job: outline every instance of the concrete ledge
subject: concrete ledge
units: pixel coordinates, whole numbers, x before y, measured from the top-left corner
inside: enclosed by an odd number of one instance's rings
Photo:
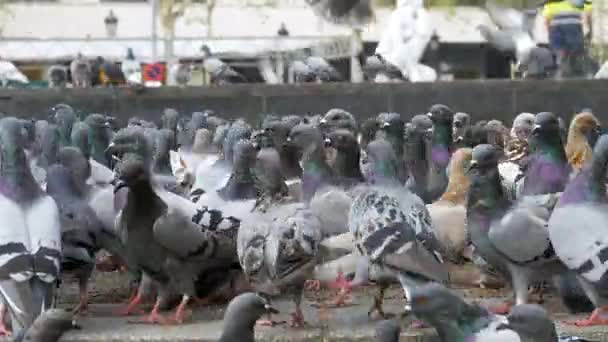
[[[205,109],[211,109],[227,117],[243,116],[254,122],[260,119],[263,113],[295,114],[322,113],[333,107],[343,108],[362,118],[386,111],[395,111],[408,115],[425,112],[431,103],[444,103],[459,111],[471,112],[477,119],[490,117],[511,121],[514,113],[523,112],[553,111],[567,118],[575,111],[585,107],[591,108],[604,120],[608,120],[608,97],[604,96],[608,86],[608,80],[523,81],[501,80],[473,80],[419,84],[356,84],[344,83],[330,84],[282,85],[249,84],[218,87],[199,87],[179,88],[169,87],[144,89],[140,91],[126,88],[106,89],[40,89],[34,90],[12,89],[0,89],[0,112],[25,117],[45,118],[49,108],[58,103],[67,103],[86,113],[95,112],[111,114],[124,121],[135,115],[155,121],[165,107],[173,107],[184,113]]]

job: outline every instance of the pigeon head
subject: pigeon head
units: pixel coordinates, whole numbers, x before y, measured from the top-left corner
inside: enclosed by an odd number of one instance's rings
[[[265,133],[269,135],[273,142],[274,146],[280,147],[285,143],[288,137],[290,132],[293,127],[297,126],[297,124],[292,126],[292,123],[287,121],[273,121],[266,124],[264,128]]]
[[[431,119],[428,115],[418,114],[420,115],[416,115],[411,119],[410,123],[411,127],[417,131],[422,133],[427,132],[432,129],[433,125],[433,121]]]
[[[435,126],[443,126],[447,125],[451,128],[453,125],[454,112],[448,107],[441,104],[437,104],[430,107],[427,115],[432,121]]]
[[[532,132],[534,125],[535,119],[535,115],[531,113],[522,113],[517,115],[513,122],[511,133],[511,138],[516,138],[522,140],[527,140]]]
[[[586,111],[578,114],[574,117],[570,125],[568,136],[571,136],[576,133],[584,135],[588,144],[592,149],[595,144],[601,133],[601,128],[600,123],[596,116],[590,112]]]
[[[272,307],[266,299],[254,293],[248,292],[235,297],[229,304],[224,315],[224,327],[222,335],[219,341],[232,341],[234,340],[253,341],[253,331],[256,321],[264,315],[272,313],[278,313],[278,310]],[[237,337],[236,340],[231,338]]]
[[[146,136],[143,128],[136,126],[133,126],[122,129],[116,133],[106,151],[116,158],[121,159],[125,154],[129,153],[137,155],[143,160],[147,162],[151,160],[153,150],[149,140]]]
[[[193,145],[192,150],[195,153],[207,153],[213,150],[212,148],[213,132],[205,128],[201,128],[196,131]],[[175,146],[173,149],[177,148]]]
[[[547,137],[554,134],[559,134],[560,130],[560,126],[558,118],[556,115],[550,112],[540,112],[535,117],[534,129],[533,127],[532,134],[536,137]]]
[[[505,141],[505,137],[507,130],[501,121],[497,120],[491,120],[485,125],[485,129],[487,136],[488,143],[496,146],[504,149]]]
[[[454,321],[458,320],[463,310],[467,305],[461,298],[442,285],[437,283],[430,283],[416,288],[412,290],[410,301],[411,312],[418,317],[431,323],[437,320],[445,322]]]
[[[145,161],[140,155],[128,151],[122,158],[115,168],[115,174],[117,181],[115,182],[114,191],[116,193],[123,188],[127,187],[131,189],[148,186],[150,179],[149,167]]]
[[[85,120],[85,122],[93,128],[97,129],[109,127],[109,126],[108,122],[105,115],[95,113],[94,114],[90,114]]]
[[[380,122],[377,117],[372,117],[367,119],[362,123],[360,128],[361,134],[361,139],[360,144],[362,148],[366,148],[367,144],[375,139],[377,131],[380,129]]]
[[[350,152],[355,150],[358,151],[359,149],[357,140],[355,136],[351,131],[343,129],[338,129],[330,133],[325,140],[326,145],[334,148],[339,151]]]
[[[213,141],[212,140],[213,146],[214,146],[220,150],[222,150],[223,143],[230,127],[229,123],[225,123],[217,127],[214,134]]]
[[[383,320],[376,325],[376,331],[375,329],[376,337],[376,341],[381,342],[398,342],[401,330],[399,323],[394,320]]]
[[[473,150],[471,160],[469,164],[469,171],[477,170],[481,172],[498,168],[498,163],[502,156],[502,151],[493,145],[487,144],[477,145]]]
[[[261,149],[266,148],[270,148],[275,146],[273,142],[272,137],[270,132],[266,130],[259,130],[253,132],[251,140],[253,145],[255,149],[259,151]]]
[[[287,115],[282,118],[281,121],[282,122],[287,125],[287,126],[290,129],[301,123],[302,123],[302,119],[300,116],[296,115]]]
[[[459,112],[454,115],[453,126],[453,134],[456,138],[457,140],[460,139],[464,139],[464,133],[468,126],[469,127],[471,121],[470,116],[469,114],[461,112]]]
[[[549,317],[546,311],[541,306],[532,304],[524,304],[513,307],[507,317],[508,323],[500,325],[497,329],[498,330],[510,329],[516,332],[523,340],[538,341],[557,342],[558,339],[554,323]]]
[[[320,123],[321,127],[328,130],[341,129],[339,128],[355,131],[357,127],[355,118],[352,114],[342,109],[335,108],[330,110],[329,110],[321,120]]]
[[[212,53],[211,54],[211,49],[205,44],[204,43],[201,47],[201,51],[203,54],[203,56],[201,57],[205,58],[210,57]]]
[[[64,333],[72,329],[80,329],[80,327],[77,323],[74,316],[71,312],[61,309],[51,309],[42,313],[27,330],[23,330],[15,337],[15,342],[30,341],[39,341],[54,342],[58,341]]]
[[[58,164],[54,164],[48,168],[47,173],[47,185],[46,189],[47,193],[52,195],[60,193],[67,193],[71,194],[78,193],[79,190],[74,182],[74,179],[70,170],[62,165]]]
[[[403,133],[405,125],[405,123],[401,117],[398,113],[380,113],[378,116],[379,125],[381,130],[384,131],[387,136],[401,139],[403,137]]]
[[[296,147],[299,151],[304,152],[322,147],[324,143],[324,139],[321,131],[317,128],[311,125],[307,124],[300,124],[292,129],[287,140],[289,143]]]

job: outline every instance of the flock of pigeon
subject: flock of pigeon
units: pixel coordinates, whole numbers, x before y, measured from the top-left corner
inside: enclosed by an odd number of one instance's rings
[[[36,318],[49,319],[66,330],[74,323],[54,311],[60,280],[75,276],[80,287],[80,300],[73,313],[85,313],[88,307],[88,281],[95,268],[97,252],[104,250],[112,254],[112,262],[126,268],[131,277],[134,294],[120,315],[138,314],[141,302],[155,297],[152,311],[140,319],[146,323],[179,324],[188,319],[189,305],[220,297],[229,300],[222,341],[253,341],[253,325],[266,313],[272,325],[270,300],[285,295],[296,303],[290,324],[296,328],[306,325],[300,302],[305,288],[318,289],[321,285],[315,273],[326,264],[337,265],[329,285],[338,289],[334,305],[347,305],[352,289],[373,283],[379,290],[372,309],[384,318],[383,293],[392,282],[401,285],[406,302],[405,310],[436,330],[443,341],[570,341],[578,339],[559,335],[544,309],[528,302],[529,288],[552,279],[566,306],[573,312],[593,312],[589,318],[574,323],[580,326],[608,324],[605,314],[608,243],[601,229],[608,216],[605,177],[608,166],[608,136],[602,136],[599,121],[588,109],[574,116],[568,129],[564,121],[552,113],[518,114],[510,130],[498,120],[472,122],[471,117],[439,104],[408,121],[398,113],[383,113],[359,123],[352,114],[338,108],[316,116],[267,116],[255,127],[243,119],[227,120],[210,112],[195,112],[187,119],[171,108],[164,111],[159,124],[132,117],[123,129],[114,118],[94,113],[80,119],[69,105],[55,105],[48,120],[29,120],[6,116],[0,119],[0,211],[5,226],[0,235],[0,293],[19,341],[34,332]],[[447,265],[473,262],[487,275],[498,275],[511,285],[516,302],[489,308],[467,303],[445,287],[451,283]],[[378,336],[399,335],[398,324],[383,321],[378,327]],[[0,332],[9,333],[1,318]],[[170,316],[161,312],[175,307]]]

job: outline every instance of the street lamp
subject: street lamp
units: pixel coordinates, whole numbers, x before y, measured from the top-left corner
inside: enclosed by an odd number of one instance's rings
[[[109,13],[105,18],[104,20],[106,31],[106,33],[107,37],[111,38],[115,38],[117,34],[118,19],[115,15],[111,9]]]

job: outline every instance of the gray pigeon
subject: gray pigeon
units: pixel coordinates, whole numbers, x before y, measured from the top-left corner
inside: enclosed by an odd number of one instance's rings
[[[79,121],[79,122],[74,123],[72,130],[70,139],[71,143],[70,145],[75,147],[79,149],[84,156],[89,159],[91,155],[91,144],[89,138],[89,133],[90,127],[84,122]]]
[[[447,169],[453,150],[453,118],[454,114],[450,108],[444,105],[437,104],[430,107],[428,114],[433,123],[430,159],[430,166],[428,184],[428,199],[432,202],[439,198],[445,190],[449,180],[447,174]]]
[[[570,181],[559,200],[548,224],[551,241],[556,254],[565,263],[568,268],[576,273],[584,291],[594,305],[596,309],[589,319],[577,321],[577,325],[584,326],[606,324],[606,320],[602,316],[607,299],[606,292],[606,269],[604,265],[603,252],[608,246],[605,241],[606,217],[608,206],[608,198],[606,194],[605,176],[608,165],[608,136],[602,135],[595,146],[592,161],[588,164]],[[576,233],[572,230],[576,227]]]
[[[295,60],[290,63],[290,69],[294,76],[295,83],[310,83],[316,81],[316,76],[311,67],[307,65],[307,64],[300,60]]]
[[[376,326],[376,342],[398,342],[401,330],[399,323],[394,320],[384,320],[379,322]]]
[[[362,183],[364,179],[360,166],[360,156],[361,152],[355,135],[350,131],[343,129],[339,129],[331,132],[325,140],[326,144],[327,145],[336,149],[337,151],[333,167],[335,172],[336,184],[348,188]]]
[[[504,192],[498,169],[498,161],[503,153],[492,145],[482,144],[473,149],[469,170],[472,181],[467,200],[467,230],[477,253],[511,282],[515,295],[516,304],[526,304],[528,297],[528,288],[534,281],[543,281],[567,270],[555,255],[546,227],[546,223],[557,200],[557,195],[534,196],[526,197],[515,203],[511,202]],[[503,313],[508,309],[496,308],[496,312]]]
[[[59,147],[71,146],[71,136],[74,125],[78,118],[71,107],[63,107],[55,110],[54,121],[58,128],[60,138],[59,143]]]
[[[157,301],[152,311],[145,321],[152,323],[161,323],[165,321],[159,312],[161,303],[171,295],[178,294],[183,296],[172,320],[181,324],[185,318],[185,311],[189,301],[196,293],[194,283],[199,274],[207,268],[225,264],[230,265],[236,258],[236,250],[232,241],[232,234],[205,230],[192,221],[197,209],[194,203],[167,192],[157,186],[151,176],[151,147],[141,128],[137,127],[129,127],[118,132],[113,140],[110,151],[121,158],[116,170],[117,180],[114,191],[116,195],[127,192],[126,200],[122,209],[117,218],[117,229],[126,248],[128,258],[153,280],[158,290]]]
[[[176,150],[176,145],[175,136],[174,132],[168,129],[161,129],[156,134],[154,163],[153,166],[153,170],[156,174],[168,176],[169,175],[173,175],[170,162],[170,151]]]
[[[27,164],[24,148],[23,127],[18,119],[11,117],[0,119],[0,155],[2,162],[0,169],[0,179],[3,185],[0,189],[0,210],[5,220],[6,228],[1,243],[5,248],[2,252],[0,292],[11,313],[13,320],[13,330],[17,332],[30,326],[39,315],[53,305],[54,293],[60,269],[61,255],[61,237],[59,211],[56,202],[44,193],[34,179]]]
[[[214,56],[213,55],[210,49],[206,44],[201,47],[201,51],[203,54],[203,67],[211,76],[211,83],[213,84],[220,85],[238,83],[247,83],[247,79],[242,75],[220,59]]]
[[[253,170],[256,163],[256,151],[252,143],[247,140],[241,140],[234,145],[231,154],[233,154],[233,169],[229,179],[225,186],[217,191],[221,198],[228,201],[237,200],[245,200],[257,197],[257,191],[255,185],[254,174]]]
[[[90,61],[83,56],[83,55],[79,53],[76,58],[71,62],[70,66],[70,70],[72,82],[74,88],[86,88],[91,87],[92,79],[93,76]]]
[[[89,127],[89,135],[91,150],[91,158],[98,163],[107,167],[110,165],[109,159],[105,152],[111,140],[111,129],[106,117],[100,114],[90,114],[85,120]]]
[[[374,176],[373,185],[363,187],[353,201],[349,215],[349,230],[353,234],[356,247],[364,256],[368,256],[372,265],[390,272],[399,280],[408,301],[412,289],[429,281],[444,282],[448,281],[448,275],[440,254],[440,245],[434,233],[429,213],[421,199],[402,186],[396,176],[396,169],[390,166],[390,160],[386,160],[384,156],[390,156],[391,145],[382,139],[368,144],[368,153]],[[379,295],[376,299],[374,307],[382,314],[383,288],[381,284]]]
[[[319,82],[338,82],[343,80],[343,76],[338,72],[334,66],[330,64],[327,60],[321,57],[309,55],[304,61],[304,62],[311,70],[316,77]]]
[[[296,310],[292,315],[292,326],[304,326],[304,317],[300,308],[301,299],[305,281],[311,277],[315,267],[321,238],[321,224],[317,217],[301,203],[274,206],[265,213],[244,220],[238,236],[237,249],[241,266],[250,282],[256,290],[269,296],[276,296],[280,294],[288,294],[296,304]]]
[[[274,309],[263,297],[253,293],[244,293],[234,298],[229,304],[224,315],[224,324],[222,334],[218,342],[255,342],[254,331],[254,327],[257,320],[266,314],[278,313],[278,310]]]
[[[66,67],[62,65],[53,65],[48,69],[47,76],[50,88],[62,88],[66,87],[68,80],[68,72]]]
[[[471,124],[471,119],[469,114],[461,112],[457,112],[459,113],[454,114],[453,127],[453,138],[455,143],[460,147],[464,147],[464,143],[465,133]]]
[[[531,304],[525,304],[513,307],[507,318],[508,323],[499,326],[497,330],[509,329],[515,331],[519,336],[522,341],[533,342],[584,341],[583,339],[561,336],[558,337],[553,320],[550,319],[547,312],[540,306]]]
[[[63,255],[62,264],[62,273],[74,275],[78,281],[80,294],[80,301],[74,312],[81,313],[86,311],[88,306],[88,282],[95,265],[95,254],[101,248],[100,243],[103,226],[102,222],[98,219],[94,211],[88,206],[83,193],[81,193],[75,182],[75,178],[68,168],[58,164],[50,167],[48,173],[47,193],[53,198],[59,207],[62,236]]]
[[[166,108],[163,112],[162,116],[161,117],[161,128],[165,129],[169,129],[175,133],[177,133],[177,129],[179,120],[179,114],[175,109],[171,108]]]
[[[305,124],[299,124],[291,130],[288,140],[289,143],[297,148],[301,156],[301,163],[303,167],[302,182],[302,193],[304,202],[307,204],[318,190],[326,186],[334,184],[334,174],[331,168],[327,163],[325,158],[324,141],[323,135],[319,129],[311,125]]]
[[[440,341],[444,342],[461,341],[500,342],[522,342],[528,340],[523,340],[513,331],[505,328],[506,319],[502,316],[497,316],[490,313],[485,309],[477,305],[466,303],[461,297],[439,284],[428,284],[412,290],[410,301],[411,312],[418,318],[431,325],[437,331]]]
[[[52,309],[43,313],[38,317],[30,328],[16,336],[15,342],[22,342],[26,341],[31,342],[58,342],[64,333],[72,329],[80,329],[71,313],[67,311],[59,309]]]

